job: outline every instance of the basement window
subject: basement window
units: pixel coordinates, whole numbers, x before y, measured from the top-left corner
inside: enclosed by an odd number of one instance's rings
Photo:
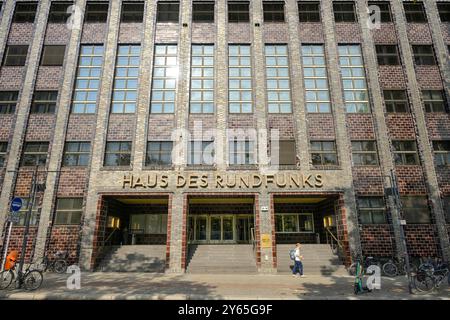
[[[16,23],[33,23],[35,19],[37,8],[37,2],[19,2],[21,3],[16,3],[15,12],[14,11],[13,22]]]
[[[427,18],[424,7],[422,2],[404,2],[403,4],[406,18],[407,22],[412,23],[425,23],[427,22]]]

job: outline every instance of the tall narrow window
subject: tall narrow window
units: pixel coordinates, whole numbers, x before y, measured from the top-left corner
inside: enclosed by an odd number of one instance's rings
[[[249,2],[237,2],[231,1],[233,2],[228,2],[228,22],[236,23],[243,22],[248,22],[250,21],[249,12]]]
[[[229,45],[229,113],[252,113],[252,81],[251,58],[250,45]]]
[[[302,54],[305,90],[306,96],[306,104],[307,112],[324,112],[326,113],[331,112],[331,108],[329,91],[327,73],[324,51],[324,45],[302,45]]]
[[[175,98],[178,72],[177,59],[177,45],[156,45],[155,47],[154,62],[152,88],[151,109],[151,113],[174,113],[175,109]]]
[[[96,113],[97,96],[100,82],[104,49],[102,45],[83,45],[81,48],[78,66],[72,105],[72,113]]]
[[[112,106],[111,113],[134,113],[136,109],[138,80],[140,60],[140,45],[119,45],[118,50],[112,101]]]
[[[214,45],[192,45],[191,81],[190,110],[191,113],[214,113]]]
[[[344,94],[344,99],[347,113],[365,113],[369,112],[368,90],[367,90],[365,73],[360,45],[339,45],[339,58]]]
[[[268,113],[288,113],[292,112],[290,86],[290,78],[287,45],[266,45],[265,48],[266,76],[267,93],[268,103]]]
[[[15,111],[18,99],[18,92],[16,91],[0,91],[0,114],[11,114],[15,113]]]

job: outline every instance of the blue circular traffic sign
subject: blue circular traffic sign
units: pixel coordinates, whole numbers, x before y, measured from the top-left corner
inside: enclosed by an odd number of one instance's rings
[[[11,203],[11,211],[16,212],[20,210],[22,206],[22,199],[17,197],[13,199]]]

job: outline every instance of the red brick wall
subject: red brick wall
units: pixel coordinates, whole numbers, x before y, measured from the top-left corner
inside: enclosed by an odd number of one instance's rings
[[[101,44],[104,42],[106,35],[107,28],[107,24],[105,23],[85,23],[83,26],[81,43],[92,44]]]
[[[141,43],[143,32],[143,23],[122,23],[120,24],[119,35],[119,43]]]
[[[265,43],[287,43],[289,40],[289,36],[288,27],[286,23],[272,23],[268,22],[270,23],[265,23],[262,25],[263,29],[263,38]]]
[[[379,65],[378,70],[378,77],[381,89],[406,89],[406,83],[403,70],[401,66],[397,66]]]
[[[192,24],[192,33],[191,35],[193,44],[214,43],[215,43],[216,31],[216,27],[215,23],[201,23],[195,22],[193,23]]]
[[[227,25],[228,29],[228,42],[231,43],[250,43],[251,41],[252,36],[251,31],[251,25],[248,23],[230,23]]]
[[[36,90],[59,90],[62,83],[63,68],[60,66],[40,66],[38,72],[36,82],[36,87],[35,85]]]
[[[426,90],[424,89],[429,89],[442,90],[443,87],[442,80],[438,66],[426,66],[420,65],[415,67],[417,80],[421,89]]]
[[[8,248],[8,252],[11,252],[13,250],[17,250],[19,253],[19,260],[22,247],[25,227],[17,226],[12,228],[11,236]],[[31,226],[29,229],[27,244],[25,252],[25,263],[30,262],[33,246],[34,248],[35,243],[34,243],[37,232],[37,227]],[[3,258],[3,252],[4,248],[3,247],[4,244],[3,241],[0,245],[0,251]],[[5,238],[2,235],[2,239],[6,238],[7,230],[3,229],[4,234]]]
[[[293,116],[289,114],[290,115],[276,114],[269,114],[268,117],[268,123],[269,129],[278,129],[279,131],[280,138],[285,139],[294,139],[295,133],[295,126]]]
[[[149,140],[156,139],[171,139],[172,132],[175,126],[175,119],[174,121],[175,116],[172,114],[151,114],[148,121],[148,131],[147,135]]]
[[[33,38],[34,32],[34,24],[32,23],[12,23],[10,28],[8,40],[8,44],[30,44]]]
[[[375,43],[380,44],[396,44],[397,42],[397,35],[395,29],[395,27],[393,23],[381,23],[380,28],[381,29],[373,29],[372,32],[373,39]]]
[[[70,114],[67,127],[66,138],[67,141],[91,141],[93,138],[95,133],[96,119],[96,115],[84,114]]]
[[[26,141],[42,141],[51,143],[52,137],[53,139],[54,133],[53,135],[55,124],[55,114],[30,114],[27,128],[26,133]]]
[[[389,225],[384,224],[380,225],[361,225],[361,230],[360,234],[361,242],[362,252],[364,256],[370,256],[391,257],[395,255],[395,245],[393,242],[394,237]]]
[[[396,166],[396,171],[398,182],[399,192],[402,194],[406,194],[417,195],[421,194],[423,195],[427,193],[423,172],[421,166]]]
[[[135,128],[136,114],[110,114],[108,130],[107,136],[107,140],[124,141],[133,141],[135,133]]]
[[[0,141],[8,141],[12,132],[13,125],[14,119],[14,115],[10,114],[5,114],[7,115],[1,115],[0,118]]]
[[[383,180],[382,175],[381,168],[378,166],[353,166],[352,170],[355,192],[359,195],[380,195],[384,194]]]
[[[67,251],[69,254],[69,264],[76,263],[78,262],[78,254],[80,235],[80,228],[79,224],[74,226],[54,226],[51,230],[50,241],[49,239],[47,255],[51,259],[57,251]]]
[[[323,27],[321,23],[299,23],[298,30],[299,37],[301,43],[324,43],[324,40]]]
[[[431,256],[433,257],[438,256],[439,249],[438,248],[438,242],[436,226],[434,225],[406,225],[405,228],[406,241],[409,255],[414,256],[419,256],[424,257]]]
[[[310,139],[328,139],[335,140],[335,129],[333,115],[331,114],[319,113],[315,114],[310,112],[307,116],[308,123],[307,121],[308,133]]]
[[[59,178],[57,192],[57,197],[83,197],[87,189],[87,182],[88,176],[86,168],[77,168],[63,167]]]
[[[387,115],[386,119],[389,132],[391,139],[396,140],[394,139],[403,140],[415,140],[415,132],[413,120],[411,114],[407,113],[403,114],[398,113],[394,114],[392,113]]]
[[[335,23],[336,41],[338,43],[359,43],[362,41],[361,34],[359,26],[360,25],[356,23],[352,23],[338,22],[340,23]]]
[[[407,26],[407,32],[410,43],[415,44],[430,44],[432,43],[432,39],[430,30],[428,24],[424,23],[408,23]]]
[[[176,43],[178,42],[179,30],[180,27],[178,23],[157,23],[156,25],[155,36],[155,42],[156,44],[161,43]]]
[[[371,140],[375,139],[375,135],[372,116],[371,114],[347,114],[346,117],[347,126],[348,134],[351,140],[356,140],[360,139],[362,140],[367,139],[371,139]]]

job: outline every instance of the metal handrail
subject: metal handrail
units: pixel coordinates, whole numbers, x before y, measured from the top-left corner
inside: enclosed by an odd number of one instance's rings
[[[343,246],[342,244],[338,239],[333,233],[330,229],[329,227],[325,227],[325,230],[331,235],[332,239],[334,239],[341,250],[342,248],[343,250]]]
[[[96,261],[99,256],[102,252],[105,247],[107,242],[110,240],[114,233],[118,230],[121,230],[118,228],[114,228],[113,230],[108,236],[102,243],[102,244],[98,249],[98,250],[95,255],[93,260],[96,262],[94,263],[98,262]]]
[[[254,253],[256,256],[256,241],[254,232],[254,228],[250,228],[251,241],[252,243]]]

